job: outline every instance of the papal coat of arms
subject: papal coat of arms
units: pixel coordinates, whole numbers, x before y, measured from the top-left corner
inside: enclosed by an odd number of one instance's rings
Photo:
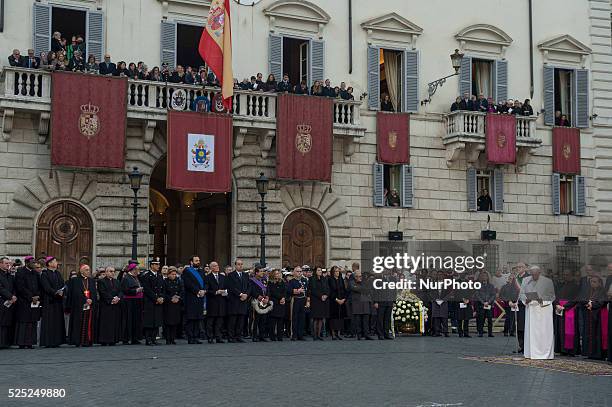
[[[570,144],[566,143],[563,146],[562,150],[562,154],[565,159],[567,160],[570,158],[571,154],[571,148]]]
[[[500,133],[497,135],[496,142],[497,146],[501,149],[505,147],[507,145],[507,141],[506,136],[504,133]]]
[[[99,133],[100,129],[100,123],[99,118],[97,115],[100,109],[98,106],[92,105],[90,101],[88,104],[80,106],[81,113],[79,117],[79,129],[80,133],[89,139],[93,138]]]
[[[185,110],[187,99],[187,95],[184,89],[176,89],[173,93],[171,99],[171,108],[174,110]]]
[[[301,124],[296,126],[297,132],[295,141],[296,149],[303,155],[304,155],[310,152],[312,147],[312,141],[311,130],[312,130],[310,125]]]
[[[209,168],[212,157],[212,151],[203,139],[199,139],[194,145],[191,151],[192,159],[192,164],[194,168]]]
[[[397,146],[397,132],[393,131],[390,131],[388,134],[388,144],[391,149],[395,149]]]

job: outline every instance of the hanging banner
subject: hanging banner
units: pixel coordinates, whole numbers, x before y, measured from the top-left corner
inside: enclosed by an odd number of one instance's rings
[[[576,128],[560,127],[554,127],[552,134],[553,160],[553,172],[561,174],[581,174],[580,161],[581,157],[580,148],[580,130]]]
[[[377,112],[377,148],[378,162],[386,164],[409,164],[410,160],[409,143],[410,114],[406,113],[397,113]]]
[[[486,147],[487,161],[491,164],[516,164],[516,118],[514,115],[498,114],[487,114],[486,119]]]

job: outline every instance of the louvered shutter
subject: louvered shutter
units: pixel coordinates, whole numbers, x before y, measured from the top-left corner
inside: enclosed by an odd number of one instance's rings
[[[167,63],[170,70],[174,69],[176,64],[176,59],[177,25],[175,21],[170,21],[162,20],[161,25],[161,63]]]
[[[582,216],[586,215],[586,193],[585,176],[575,176],[574,185],[575,210],[575,215]]]
[[[465,93],[472,94],[472,58],[464,56],[461,61],[460,71],[459,78],[459,93],[462,98]]]
[[[413,206],[414,193],[413,174],[413,167],[410,165],[401,165],[401,206],[405,208],[412,208]]]
[[[374,206],[380,207],[385,206],[384,197],[384,165],[379,163],[373,163],[373,200]]]
[[[87,15],[87,32],[86,43],[87,49],[85,59],[86,59],[93,54],[98,62],[102,61],[103,57],[104,48],[103,44],[104,40],[104,22],[103,13],[100,11],[89,11]]]
[[[310,40],[310,73],[309,78],[312,86],[316,80],[323,82],[324,80],[324,41],[318,40]]]
[[[48,52],[51,48],[51,7],[45,4],[35,3],[33,5],[33,48],[35,52],[35,55],[39,56],[41,52]]]
[[[283,50],[283,37],[279,35],[271,34],[269,36],[269,53],[268,57],[269,67],[269,72],[274,75],[275,79],[279,82],[282,80],[283,72],[282,73]]]
[[[378,47],[373,47],[369,46],[367,52],[368,88],[368,108],[371,110],[380,110],[380,50]]]
[[[556,173],[553,173],[551,178],[552,182],[551,187],[552,207],[552,211],[554,215],[560,215],[560,175]]]
[[[544,66],[543,70],[544,104],[544,123],[551,126],[555,125],[555,112],[554,103],[555,99],[554,92],[555,92],[554,85],[554,67]]]
[[[494,85],[494,93],[493,97],[494,101],[499,102],[503,100],[507,100],[508,96],[508,62],[504,60],[496,60],[494,66],[494,72],[495,76]]]
[[[405,76],[403,85],[404,97],[403,95],[404,105],[404,112],[412,112],[416,113],[418,111],[419,101],[419,94],[418,90],[419,80],[419,51],[407,50],[404,53],[404,68]]]
[[[585,69],[575,69],[575,76],[576,79],[575,84],[576,94],[574,105],[575,103],[575,112],[573,121],[575,126],[581,128],[585,128],[589,127],[589,71]]]
[[[493,194],[493,208],[494,212],[503,212],[504,206],[504,175],[503,168],[495,168],[493,174],[493,185],[494,189]]]
[[[467,175],[467,207],[468,211],[477,211],[477,178],[476,169],[472,167],[468,168],[466,173]]]

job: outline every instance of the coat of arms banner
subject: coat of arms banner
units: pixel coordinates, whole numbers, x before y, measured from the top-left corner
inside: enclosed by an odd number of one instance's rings
[[[581,172],[580,131],[578,128],[559,127],[554,127],[552,135],[553,163],[553,172],[561,174],[580,174]]]
[[[406,113],[377,112],[377,154],[379,163],[390,164],[409,164],[410,160],[410,144],[409,140],[410,126],[410,115]]]
[[[231,116],[196,112],[182,112],[169,110],[167,124],[167,172],[166,187],[170,189],[193,192],[203,192],[214,193],[231,191],[232,131],[233,124]]]
[[[516,118],[514,115],[496,114],[487,114],[485,123],[486,131],[486,144],[485,142],[487,161],[491,164],[516,164]]]
[[[124,168],[127,113],[127,78],[110,77],[57,71],[52,73],[51,136],[51,161],[54,166],[86,168]]]
[[[277,129],[277,152],[276,161],[277,177],[281,179],[300,180],[316,180],[331,183],[333,130],[333,100],[329,98],[280,94],[278,98]]]

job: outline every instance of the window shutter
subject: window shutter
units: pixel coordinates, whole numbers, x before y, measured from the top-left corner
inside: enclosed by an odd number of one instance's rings
[[[87,15],[87,32],[86,43],[87,49],[86,54],[84,57],[86,61],[90,54],[95,56],[97,62],[101,62],[103,59],[104,46],[103,48],[104,34],[104,24],[103,13],[99,11],[89,11]]]
[[[494,189],[493,194],[493,208],[494,212],[503,212],[504,206],[504,175],[503,168],[495,168],[493,175],[493,185]]]
[[[412,208],[413,206],[414,193],[413,174],[413,170],[412,165],[402,165],[401,170],[401,206],[405,208]]]
[[[575,76],[576,79],[575,84],[576,94],[575,101],[575,106],[574,123],[576,127],[585,128],[589,127],[589,71],[585,69],[575,69]]]
[[[51,48],[51,7],[45,4],[35,3],[33,5],[33,47],[36,56],[40,56],[40,52],[48,52]]]
[[[316,80],[323,82],[324,80],[324,41],[318,40],[310,40],[310,73],[309,78],[312,86]]]
[[[380,51],[378,47],[370,47],[368,49],[367,61],[368,77],[368,108],[371,110],[379,110],[380,108]]]
[[[379,163],[373,163],[373,178],[374,176],[373,185],[373,200],[374,206],[380,207],[385,206],[384,197],[384,165]]]
[[[580,216],[584,216],[586,213],[586,192],[585,177],[583,176],[576,175],[574,181],[574,190],[575,206],[574,204],[575,210],[575,215]]]
[[[467,169],[467,207],[468,211],[477,211],[477,182],[476,169],[472,167]]]
[[[494,91],[493,100],[499,103],[502,100],[507,100],[508,96],[508,62],[504,60],[496,60],[494,65],[494,73],[495,77],[494,86]]]
[[[472,57],[463,57],[461,61],[459,84],[459,93],[462,98],[465,92],[472,94]]]
[[[404,53],[404,65],[405,79],[403,85],[404,112],[412,112],[416,113],[418,111],[419,101],[419,94],[418,90],[419,80],[419,51],[407,50]]]
[[[176,64],[176,49],[177,25],[175,21],[170,21],[162,20],[161,25],[161,63],[167,63],[169,68],[170,69],[174,69]]]
[[[544,76],[543,80],[544,92],[544,123],[551,126],[555,125],[554,92],[555,92],[554,85],[554,67],[544,66],[543,70]]]
[[[282,36],[273,34],[269,34],[269,54],[268,58],[269,66],[269,72],[274,75],[275,79],[279,82],[282,80],[283,72],[282,73],[283,50],[283,43]]]
[[[551,194],[552,196],[552,210],[554,215],[560,215],[560,175],[557,173],[553,173],[552,176]]]

